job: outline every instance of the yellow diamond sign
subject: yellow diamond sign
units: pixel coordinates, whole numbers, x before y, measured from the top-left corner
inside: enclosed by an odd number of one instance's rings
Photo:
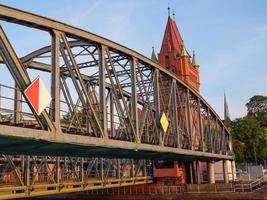
[[[169,125],[168,119],[164,112],[163,111],[161,118],[160,119],[160,123],[164,132],[165,134],[167,130]]]

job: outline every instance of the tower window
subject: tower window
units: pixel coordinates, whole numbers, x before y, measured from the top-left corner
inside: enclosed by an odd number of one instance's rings
[[[169,56],[165,56],[165,66],[168,67],[170,66]]]

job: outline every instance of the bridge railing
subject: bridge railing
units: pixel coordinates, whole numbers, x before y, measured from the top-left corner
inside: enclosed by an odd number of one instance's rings
[[[262,177],[261,177],[254,181],[250,181],[247,183],[243,181],[237,182],[233,184],[234,191],[237,192],[252,192],[256,190],[261,188],[263,186],[267,184],[267,180],[264,176]]]
[[[147,162],[139,160],[114,159],[110,159],[79,157],[62,157],[40,156],[14,156],[0,155],[0,199],[10,199],[45,195],[49,195],[70,192],[75,192],[124,186],[152,183],[152,178],[146,175],[147,173]]]

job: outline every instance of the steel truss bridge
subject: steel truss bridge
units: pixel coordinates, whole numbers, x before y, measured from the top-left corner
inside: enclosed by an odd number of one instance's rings
[[[1,67],[9,70],[13,81],[10,85],[0,84],[0,152],[2,156],[0,160],[1,177],[0,198],[11,198],[79,191],[102,188],[117,187],[152,182],[152,178],[148,174],[152,159],[190,161],[233,160],[231,137],[227,129],[216,113],[206,101],[196,92],[189,87],[173,74],[148,58],[128,48],[100,36],[60,22],[6,6],[0,4],[0,20],[19,26],[30,27],[29,31],[34,30],[41,31],[51,38],[51,43],[24,56],[19,59],[2,26],[0,30],[0,53]],[[52,102],[40,115],[37,115],[25,96],[23,92],[32,81],[31,73],[40,74],[51,89]],[[168,117],[168,130],[164,132],[160,121],[163,113]]]

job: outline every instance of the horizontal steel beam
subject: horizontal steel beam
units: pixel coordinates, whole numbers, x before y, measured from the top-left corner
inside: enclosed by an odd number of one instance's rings
[[[53,134],[48,131],[24,128],[2,125],[0,127],[0,153],[16,155],[17,154],[26,154],[31,152],[33,154],[57,156],[70,156],[70,152],[74,156],[84,156],[118,158],[158,159],[185,160],[201,160],[205,161],[212,160],[218,160],[223,159],[232,160],[235,158],[230,155],[217,154],[213,153],[176,148],[148,144],[138,143],[109,139],[108,140],[101,138],[92,137],[62,133]],[[52,150],[52,152],[45,152],[46,147]],[[16,149],[10,147],[9,145],[13,146],[16,145]],[[22,152],[27,149],[30,151],[28,152]],[[19,153],[20,145],[22,150]],[[6,146],[4,141],[8,141]],[[38,146],[41,148],[34,148]],[[42,152],[42,146],[44,152]]]

